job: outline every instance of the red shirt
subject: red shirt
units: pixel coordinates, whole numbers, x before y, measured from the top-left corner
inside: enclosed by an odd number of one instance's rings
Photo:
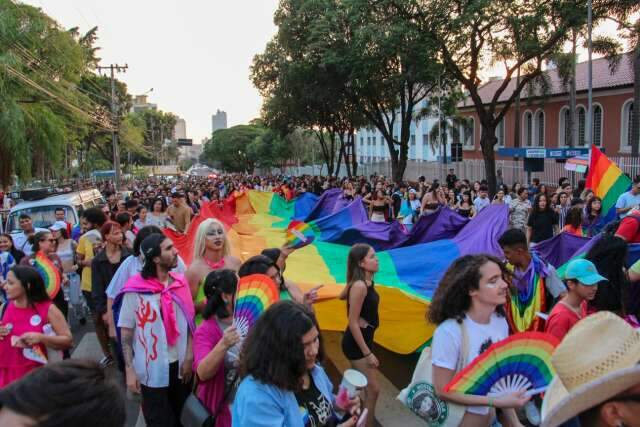
[[[586,304],[584,301],[581,305],[581,314],[579,317],[578,314],[561,302],[557,303],[552,310],[546,324],[545,332],[554,335],[561,341],[569,331],[576,323],[587,315],[586,308]]]
[[[635,219],[632,214],[622,219],[615,234],[623,238],[629,243],[640,243],[640,219],[636,217]]]

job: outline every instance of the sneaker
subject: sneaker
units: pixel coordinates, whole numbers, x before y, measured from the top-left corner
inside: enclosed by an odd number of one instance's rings
[[[541,421],[541,417],[540,412],[536,405],[534,401],[530,401],[525,404],[524,408],[526,417],[530,424],[536,426],[540,425]]]
[[[105,356],[100,360],[99,364],[104,368],[105,368],[114,364],[114,361],[112,357],[110,356]]]

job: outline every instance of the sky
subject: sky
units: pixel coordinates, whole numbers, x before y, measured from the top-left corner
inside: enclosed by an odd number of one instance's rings
[[[229,126],[246,123],[260,114],[261,98],[249,79],[249,68],[254,55],[263,51],[266,44],[276,31],[272,18],[279,0],[235,0],[231,1],[209,0],[127,0],[23,0],[23,2],[40,8],[65,28],[78,26],[83,33],[98,25],[98,56],[102,58],[101,65],[128,64],[127,72],[116,77],[126,83],[132,95],[142,94],[153,88],[152,92],[148,94],[149,102],[157,103],[159,109],[173,113],[186,120],[188,137],[196,143],[211,135],[211,116],[218,109],[226,111]]]
[[[261,98],[249,79],[249,68],[255,54],[260,53],[277,30],[272,19],[279,0],[158,0],[21,0],[41,9],[67,29],[78,25],[82,33],[98,25],[98,56],[102,58],[101,65],[125,64],[129,66],[127,72],[116,77],[126,83],[132,95],[143,94],[154,88],[148,95],[149,102],[157,104],[159,109],[173,113],[186,120],[187,137],[198,143],[211,135],[211,116],[218,109],[226,111],[229,126],[246,123],[260,115]],[[484,77],[504,75],[503,67],[498,66],[483,71]],[[609,22],[603,29],[599,29],[596,33],[613,33],[615,26]],[[581,60],[586,60],[586,52],[581,52]]]

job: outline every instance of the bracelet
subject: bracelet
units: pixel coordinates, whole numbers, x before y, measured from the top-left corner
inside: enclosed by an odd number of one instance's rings
[[[493,408],[494,407],[494,403],[495,399],[494,397],[489,397],[489,399],[488,404],[489,408]]]
[[[367,358],[369,356],[373,354],[371,350],[369,353],[363,356],[363,358]]]

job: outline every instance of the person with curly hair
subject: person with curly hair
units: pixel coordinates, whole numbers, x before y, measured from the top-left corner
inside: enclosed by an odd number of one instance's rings
[[[498,258],[488,255],[466,255],[453,262],[441,280],[430,305],[427,317],[430,322],[437,325],[432,342],[432,357],[433,381],[436,392],[441,399],[458,404],[467,406],[461,425],[490,426],[495,415],[494,408],[501,408],[504,416],[509,425],[520,425],[513,408],[519,408],[526,404],[529,400],[524,391],[512,393],[499,397],[476,396],[443,391],[445,387],[457,373],[493,344],[508,337],[509,328],[502,308],[508,298],[507,270]]]
[[[306,306],[290,301],[280,301],[269,308],[257,321],[244,342],[240,358],[240,376],[242,380],[236,394],[232,409],[232,426],[284,426],[289,427],[326,426],[350,427],[355,425],[360,406],[358,398],[352,399],[344,410],[348,413],[342,419],[336,413],[336,398],[332,393],[333,385],[320,363],[324,356],[320,329],[312,312]]]

